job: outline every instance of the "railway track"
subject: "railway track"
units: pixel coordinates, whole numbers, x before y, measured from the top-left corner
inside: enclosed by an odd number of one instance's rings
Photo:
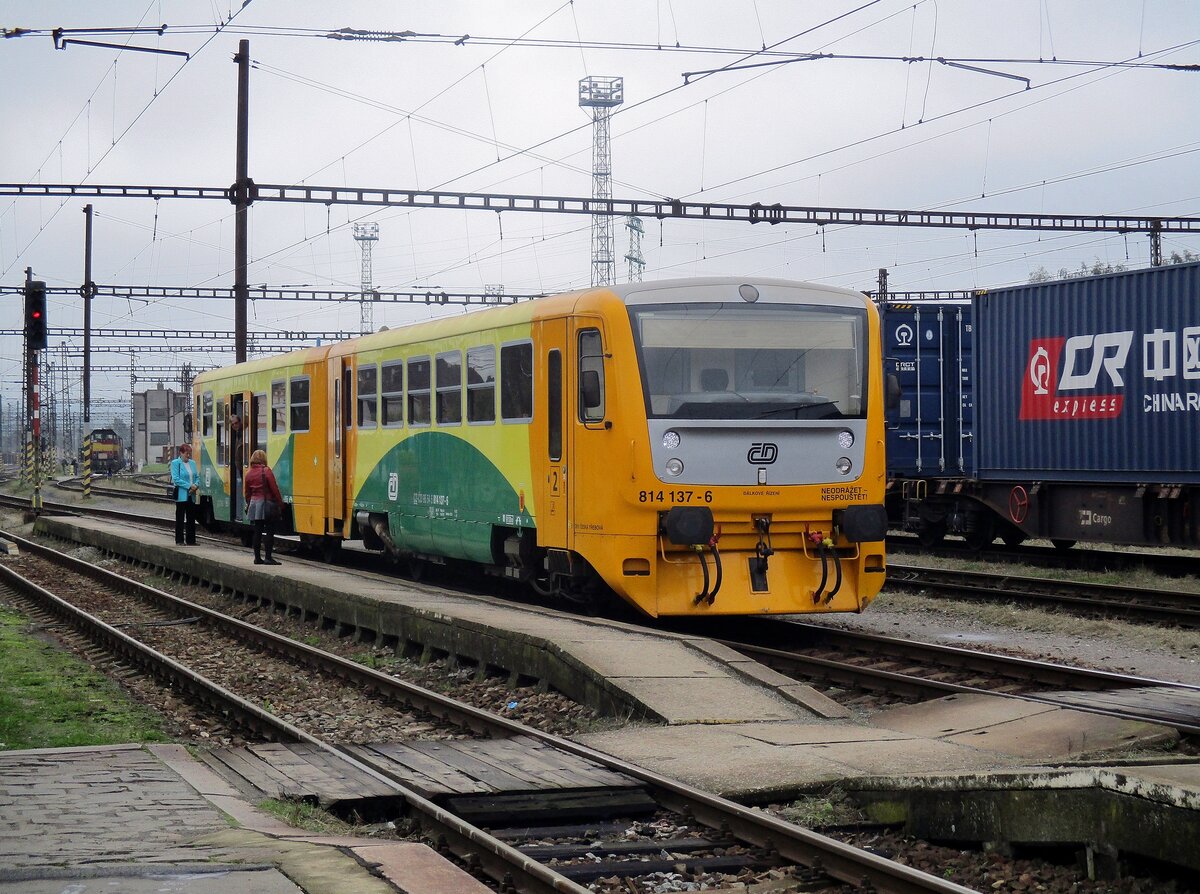
[[[95,495],[120,499],[132,499],[162,503],[173,503],[174,499],[165,493],[166,487],[170,482],[162,476],[154,475],[123,479],[144,488],[140,491],[124,488],[107,486],[96,482],[110,480],[95,475],[90,491]],[[58,489],[82,493],[84,486],[82,478],[54,480],[54,486]]]
[[[855,692],[914,700],[942,697],[958,693],[979,693],[1004,696],[1169,726],[1189,736],[1200,736],[1200,686],[1086,669],[986,652],[830,628],[817,624],[756,619],[739,619],[723,622],[723,643],[780,672],[819,687],[838,701],[853,700]]]
[[[968,571],[889,563],[887,586],[920,591],[930,595],[964,599],[1011,602],[1048,607],[1083,614],[1189,627],[1200,627],[1200,594],[1120,585],[1019,576],[1005,573]]]
[[[839,701],[937,698],[957,692],[986,692],[1042,701],[1172,726],[1189,735],[1198,735],[1196,712],[1189,701],[1179,706],[1163,693],[1172,689],[1179,699],[1198,687],[1120,675],[996,654],[836,630],[816,624],[801,624],[765,618],[723,620],[719,636],[729,637],[731,645],[779,671],[818,684],[824,679],[829,695]],[[1011,598],[1000,584],[981,575],[975,588],[979,598]],[[172,526],[172,520],[99,509],[103,515],[133,522]],[[921,577],[908,577],[910,569],[892,565],[888,572],[903,586],[929,587]],[[973,573],[945,572],[942,592],[955,593]],[[1123,692],[1112,704],[1087,703],[1077,692]],[[1073,587],[1093,587],[1049,580],[1058,593],[1037,594],[1038,602],[1049,603]],[[712,635],[711,629],[683,621],[668,627]],[[798,630],[806,643],[803,650],[794,647]],[[1146,599],[1146,591],[1132,589],[1134,599]],[[1159,605],[1156,618],[1172,611]],[[1150,709],[1153,703],[1161,704],[1161,714]],[[1088,608],[1093,612],[1106,610],[1104,605]],[[1010,581],[1026,580],[1000,575]],[[1119,614],[1120,605],[1109,610]],[[1128,593],[1131,588],[1113,588]],[[1055,696],[1041,694],[1055,690]]]
[[[1027,544],[1012,547],[994,545],[974,550],[963,541],[948,540],[932,548],[922,546],[915,535],[900,535],[892,533],[887,536],[887,549],[891,555],[922,555],[976,562],[988,562],[1101,572],[1135,570],[1141,568],[1166,577],[1195,577],[1200,574],[1200,555],[1185,555],[1168,552],[1140,552],[1132,548],[1118,550],[1075,546],[1068,549]]]
[[[219,611],[179,598],[21,538],[9,537],[25,552],[56,567],[49,575],[59,584],[73,574],[87,577],[92,595],[105,591],[117,597],[117,616],[138,621],[121,628],[75,606],[0,564],[0,581],[10,591],[37,602],[39,611],[51,614],[126,666],[187,694],[247,738],[288,745],[290,762],[303,757],[380,798],[400,804],[428,838],[441,842],[464,863],[511,890],[584,893],[586,883],[602,877],[638,878],[660,872],[782,871],[806,884],[868,885],[877,892],[963,892],[967,889],[716,797],[558,737],[516,723],[245,622]],[[461,762],[473,757],[490,762],[492,774],[518,775],[529,768],[531,748],[561,756],[549,761],[561,776],[569,762],[585,766],[593,781],[589,791],[546,789],[524,802],[490,793],[457,792],[451,797],[432,797],[396,766],[431,757],[421,742],[354,744],[330,741],[140,640],[146,632],[183,628],[210,645],[217,636],[244,644],[260,662],[282,660],[390,703],[457,727],[459,739],[439,741],[437,748],[454,750]],[[588,820],[586,848],[568,842],[579,835],[581,811],[604,822]],[[151,608],[136,610],[126,603],[131,598]],[[610,842],[593,840],[607,829]],[[261,751],[280,745],[250,744]]]
[[[1005,601],[1052,608],[1091,616],[1112,617],[1148,623],[1169,624],[1191,628],[1200,627],[1200,595],[1127,586],[1020,576],[1010,574],[940,569],[889,562],[887,586],[925,591],[929,595],[996,602]],[[44,510],[53,513],[83,512],[124,521],[173,527],[173,519],[68,503],[44,502]],[[113,488],[115,496],[171,503],[167,495],[141,495]],[[28,509],[28,500],[0,495],[0,505]],[[277,543],[286,547],[286,537],[277,537]],[[1051,553],[1064,556],[1063,551],[1050,548]]]

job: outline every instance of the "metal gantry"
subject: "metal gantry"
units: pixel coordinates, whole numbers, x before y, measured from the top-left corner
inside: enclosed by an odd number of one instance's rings
[[[489,285],[482,291],[445,290],[440,287],[417,288],[405,291],[380,291],[372,289],[371,296],[374,302],[381,303],[489,305],[510,304],[542,297],[546,293],[507,293],[503,287],[498,289]],[[118,285],[104,285],[92,284],[91,294],[138,300],[181,299],[234,300],[235,292],[233,288]],[[359,300],[362,294],[360,290],[315,289],[294,287],[270,287],[263,286],[248,288],[248,300],[325,301],[337,302]],[[82,291],[77,287],[47,287],[47,294],[77,296]],[[24,286],[0,286],[0,295],[24,295]]]
[[[601,199],[559,196],[429,191],[395,188],[367,188],[256,184],[251,189],[253,201],[470,210],[622,216],[665,219],[716,220],[751,223],[949,228],[972,230],[1046,230],[1127,233],[1200,233],[1200,217],[1163,217],[1147,216],[879,209],[751,203],[709,203],[670,199]],[[230,200],[231,188],[68,184],[0,184],[0,196],[59,198],[85,197]]]

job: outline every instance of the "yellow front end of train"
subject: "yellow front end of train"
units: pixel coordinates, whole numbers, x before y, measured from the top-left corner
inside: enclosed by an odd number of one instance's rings
[[[860,611],[880,591],[885,574],[883,385],[877,313],[860,293],[780,281],[702,280],[628,285],[582,295],[566,319],[539,321],[547,369],[556,350],[570,372],[564,378],[561,434],[552,428],[560,414],[547,407],[547,431],[535,431],[531,447],[546,485],[536,511],[540,543],[546,545],[550,580],[580,579],[582,559],[618,594],[650,615],[789,613]],[[551,402],[555,383],[545,382]]]

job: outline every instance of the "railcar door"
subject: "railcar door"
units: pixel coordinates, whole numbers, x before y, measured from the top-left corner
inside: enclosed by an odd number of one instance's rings
[[[542,458],[544,473],[541,482],[541,498],[537,507],[538,542],[543,548],[570,549],[569,505],[570,427],[566,424],[567,418],[568,325],[564,318],[539,322],[537,389],[535,420],[541,423],[534,426],[533,454]]]
[[[229,510],[228,521],[244,521],[244,509],[243,482],[248,465],[249,455],[247,445],[250,424],[247,419],[247,413],[251,404],[250,394],[235,393],[227,396],[225,417],[227,421],[225,434],[227,441],[225,457],[228,468],[229,496]]]
[[[346,470],[348,449],[347,435],[350,424],[350,414],[353,403],[351,357],[333,358],[326,365],[328,380],[327,394],[331,397],[327,403],[330,461],[326,468],[326,533],[340,536],[344,533],[346,509]]]

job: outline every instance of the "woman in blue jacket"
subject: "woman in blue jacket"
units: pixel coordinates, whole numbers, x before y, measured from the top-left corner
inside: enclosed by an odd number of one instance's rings
[[[192,500],[198,489],[198,469],[192,457],[191,444],[183,443],[178,448],[179,455],[170,464],[171,481],[175,487],[176,509],[175,542],[179,544],[196,545],[196,503]]]

